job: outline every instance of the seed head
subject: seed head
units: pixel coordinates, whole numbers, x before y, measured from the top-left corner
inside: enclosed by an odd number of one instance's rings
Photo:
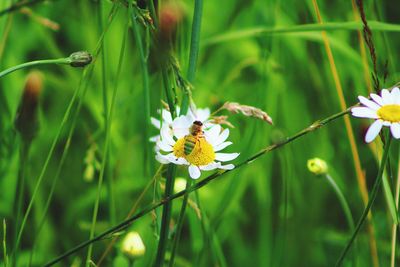
[[[37,133],[39,127],[38,118],[38,111],[39,97],[42,90],[43,84],[42,76],[40,72],[36,71],[32,71],[27,77],[24,89],[19,106],[16,116],[15,121],[15,126],[17,130],[25,141],[31,141]]]
[[[267,113],[260,109],[252,106],[244,105],[234,102],[226,102],[222,107],[222,109],[225,109],[231,112],[236,114],[239,113],[239,112],[248,117],[254,117],[262,120],[267,122],[271,124],[273,124],[272,119]]]

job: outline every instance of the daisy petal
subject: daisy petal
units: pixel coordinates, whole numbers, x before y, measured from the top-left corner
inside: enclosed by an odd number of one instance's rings
[[[172,146],[176,143],[175,142],[172,137],[170,132],[170,128],[168,126],[164,125],[161,129],[160,133],[161,135],[161,140],[167,144],[171,146]]]
[[[221,169],[230,170],[234,169],[235,166],[232,164],[228,164],[226,165],[222,165],[218,168]]]
[[[376,120],[369,128],[366,134],[365,139],[366,142],[369,143],[374,140],[379,133],[383,125],[381,120]]]
[[[151,124],[157,128],[160,129],[161,127],[161,122],[159,120],[152,117],[151,118]]]
[[[370,95],[373,100],[378,104],[381,106],[384,105],[383,99],[381,98],[382,97],[376,94],[372,93]]]
[[[168,159],[171,163],[173,163],[177,165],[189,165],[189,164],[186,159],[180,157],[176,157],[173,153],[171,153],[167,155]]]
[[[179,139],[189,134],[189,130],[192,125],[193,122],[190,116],[180,116],[174,120],[172,124],[173,130],[174,135]]]
[[[197,110],[197,114],[196,114],[197,116],[195,118],[200,121],[204,123],[210,116],[210,110],[207,108],[203,109],[199,109]]]
[[[400,137],[400,123],[392,123],[390,127],[391,132],[394,138],[399,139]]]
[[[208,171],[216,169],[220,167],[222,165],[219,163],[213,162],[209,164],[204,166],[199,166],[200,170]]]
[[[162,117],[163,121],[167,123],[167,124],[171,124],[173,120],[172,121],[172,117],[170,111],[169,111],[165,109],[163,109],[162,112]]]
[[[157,146],[157,147],[166,152],[172,152],[173,150],[172,146],[168,144],[167,143],[160,140],[159,141],[158,140],[156,144]]]
[[[216,144],[216,142],[220,133],[221,129],[221,126],[217,124],[218,125],[215,125],[211,128],[209,130],[205,130],[204,133],[205,136],[207,141],[212,145]]]
[[[158,135],[151,137],[149,139],[150,142],[154,142],[154,143],[158,141],[159,139],[160,141],[160,136]]]
[[[353,116],[357,117],[366,118],[370,118],[375,119],[379,118],[376,112],[376,111],[373,110],[369,108],[365,107],[355,107],[351,109],[352,113]]]
[[[387,89],[382,89],[381,92],[381,96],[383,100],[384,104],[393,104],[393,99],[390,93]]]
[[[370,100],[363,96],[359,96],[358,98],[362,104],[369,108],[374,109],[372,110],[376,110],[380,109],[380,106],[374,102]]]
[[[216,153],[215,156],[216,160],[223,161],[229,161],[234,159],[238,157],[240,153]]]
[[[219,145],[221,144],[228,138],[229,134],[229,130],[228,128],[224,130],[218,137],[216,141],[215,145]]]
[[[158,152],[157,151],[156,160],[158,161],[162,164],[168,164],[171,162],[168,159],[168,157],[163,155]]]
[[[400,104],[400,89],[397,87],[396,87],[392,89],[391,94],[395,105],[396,104]]]
[[[200,170],[197,166],[193,165],[190,165],[188,169],[189,173],[191,178],[196,179],[198,179],[199,178],[201,174]]]
[[[216,152],[222,150],[228,146],[232,144],[232,142],[231,142],[227,141],[229,142],[224,142],[214,147],[214,151]]]

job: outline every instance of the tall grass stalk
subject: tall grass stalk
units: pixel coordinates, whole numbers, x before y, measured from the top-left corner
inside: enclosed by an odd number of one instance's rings
[[[8,267],[8,263],[7,246],[7,228],[6,221],[7,220],[3,219],[3,240],[2,238],[3,253],[4,267]]]
[[[395,267],[396,252],[396,248],[397,238],[396,240],[397,234],[397,228],[398,224],[394,223],[393,222],[392,229],[392,237],[391,258],[391,262],[390,266],[393,267]],[[400,168],[398,168],[397,174],[396,185],[395,198],[395,202],[397,210],[398,210],[399,206],[400,186]],[[400,166],[400,160],[398,160],[397,166]],[[398,154],[400,154],[399,151]]]
[[[385,139],[386,141],[382,158],[377,176],[370,194],[370,198],[368,202],[366,207],[363,212],[350,239],[347,243],[346,247],[343,250],[340,256],[337,261],[335,266],[341,266],[345,258],[357,236],[359,231],[365,220],[375,200],[382,181],[382,176],[388,160],[389,154],[389,150],[392,139],[389,130],[387,130]]]
[[[212,225],[209,220],[207,215],[203,209],[201,204],[199,195],[197,190],[194,192],[195,196],[196,202],[201,213],[201,223],[203,231],[203,238],[206,240],[204,244],[203,250],[204,254],[208,249],[213,256],[213,266],[217,266],[226,267],[227,265],[225,257],[222,250],[221,244],[216,234]]]
[[[164,262],[165,256],[168,241],[170,218],[171,218],[172,202],[167,202],[163,207],[161,222],[161,226],[160,233],[155,262],[155,266],[162,266]],[[168,68],[163,61],[160,64],[165,92],[170,113],[172,118],[176,118],[176,110],[174,104],[173,97],[174,93],[171,87],[171,84],[169,78]],[[167,169],[166,182],[164,197],[167,198],[171,196],[173,192],[174,182],[175,181],[176,165],[172,164],[169,164]]]
[[[106,51],[105,42],[103,38],[100,51],[101,59],[101,75],[103,98],[103,113],[104,125],[108,125],[108,99],[107,73],[107,66]],[[110,221],[113,225],[116,221],[116,216],[115,203],[114,190],[113,179],[110,167],[110,152],[103,156],[107,158],[106,163],[105,170],[107,181],[107,190],[108,194],[107,195],[109,207],[109,211]],[[104,26],[103,25],[103,14],[102,9],[103,11],[102,5],[103,5],[101,1],[99,1],[97,7],[98,27],[100,35],[103,31]]]
[[[80,108],[82,104],[82,100],[87,92],[88,85],[88,81],[92,75],[97,56],[100,50],[102,41],[118,10],[119,5],[114,4],[108,16],[108,22],[106,27],[95,49],[94,53],[94,59],[92,63],[88,69],[84,70],[82,78],[69,103],[62,119],[59,129],[58,129],[45,160],[44,164],[41,170],[34,189],[27,209],[24,216],[17,238],[17,245],[20,242],[24,228],[28,218],[40,186],[43,180],[49,164],[52,157],[55,151],[56,146],[61,135],[62,131],[68,120],[75,104],[75,103],[81,93],[81,98],[78,102],[78,106],[75,111],[76,117],[78,113],[79,115]],[[72,132],[69,133],[72,135]]]
[[[51,146],[41,171],[38,178],[29,203],[26,211],[23,218],[22,223],[17,236],[16,241],[16,245],[18,246],[27,220],[34,203],[37,194],[41,183],[43,179],[51,158],[52,158],[54,152],[58,141],[64,127],[69,117],[78,95],[80,87],[75,91],[63,117],[60,126],[54,139]]]
[[[115,102],[118,90],[120,74],[122,69],[126,44],[126,40],[127,34],[129,27],[127,22],[125,32],[122,41],[120,52],[119,60],[116,74],[114,88],[108,115],[106,129],[105,142],[103,150],[103,157],[100,170],[98,183],[97,194],[93,211],[92,222],[90,233],[90,240],[94,237],[100,200],[101,190],[108,157],[106,155],[108,154],[109,146],[111,138],[111,125],[113,117],[114,111]],[[89,267],[90,265],[93,248],[91,244],[88,249],[86,261],[86,266]]]
[[[363,66],[364,78],[365,81],[367,86],[368,93],[370,93],[373,91],[371,78],[370,75],[370,71],[368,63],[366,51],[362,35],[361,30],[357,30],[357,35],[360,49],[360,53],[362,61]],[[355,1],[356,0],[352,0],[352,8],[354,16],[355,21],[360,21],[359,13],[357,11],[357,7]]]
[[[177,225],[176,227],[175,236],[173,240],[171,251],[171,254],[168,266],[173,267],[174,265],[175,256],[177,251],[178,246],[183,225],[185,214],[186,209],[189,198],[189,193],[186,193],[183,198],[183,199],[180,212],[178,219]],[[193,182],[193,180],[189,178],[187,181],[185,190],[186,189],[187,190],[192,186]]]
[[[129,227],[133,222],[151,212],[161,206],[165,205],[175,199],[183,196],[188,193],[198,190],[217,178],[225,174],[236,170],[251,163],[255,160],[268,153],[284,146],[292,142],[305,135],[310,133],[339,118],[349,113],[352,106],[348,109],[332,115],[324,119],[315,122],[306,128],[287,138],[283,141],[269,146],[261,150],[236,166],[234,170],[227,170],[219,171],[205,178],[188,189],[183,190],[169,197],[166,197],[157,203],[150,205],[135,215],[113,227],[110,228],[92,239],[85,241],[48,262],[45,266],[51,266],[95,242],[103,239],[112,234],[123,230]],[[168,168],[168,172],[170,170],[171,164]]]
[[[133,205],[131,209],[125,218],[125,219],[129,219],[136,211],[138,207],[144,199],[145,195],[151,187],[151,185],[155,182],[157,178],[159,178],[164,165],[161,165],[153,177],[146,185],[144,189],[138,197]],[[113,247],[114,245],[117,241],[119,237],[120,236],[115,236],[108,245],[97,263],[97,266],[100,267],[101,264]]]
[[[152,151],[151,146],[149,141],[150,135],[149,136],[150,128],[150,99],[149,78],[147,62],[147,58],[146,57],[142,39],[140,33],[139,25],[135,17],[133,10],[132,4],[130,4],[129,9],[132,25],[133,32],[135,40],[139,53],[140,62],[142,75],[143,89],[143,101],[145,122],[144,127],[144,155],[145,159],[144,168],[145,177],[150,177],[150,173],[153,173],[150,171],[151,161]],[[146,27],[146,31],[148,30]]]
[[[196,0],[195,2],[193,18],[192,23],[192,27],[190,47],[189,62],[187,75],[187,79],[190,83],[194,82],[200,44],[200,35],[203,4],[203,0]],[[176,253],[178,246],[183,224],[185,215],[185,213],[189,198],[189,193],[184,195],[182,203],[177,225],[175,237],[173,241],[171,255],[169,265],[172,267],[174,263]],[[183,95],[182,99],[180,115],[186,115],[188,111],[189,105],[191,99],[190,90],[183,90]],[[190,177],[186,185],[187,190],[192,184],[193,182]]]
[[[14,244],[12,258],[12,266],[17,266],[19,251],[19,244],[20,243],[16,242],[20,225],[21,224],[22,212],[24,204],[25,181],[29,155],[30,143],[24,140],[21,140],[19,160],[19,168],[17,186],[16,195],[15,210],[16,218],[15,223]]]
[[[7,8],[3,10],[0,11],[0,17],[4,15],[18,10],[24,7],[31,6],[43,2],[47,0],[32,0],[30,1],[21,1],[13,4]]]
[[[365,207],[368,202],[368,192],[365,177],[362,168],[358,151],[355,139],[350,120],[348,117],[344,117],[346,132],[350,145],[353,162],[355,168],[358,185]],[[332,75],[339,100],[341,109],[345,109],[347,107],[341,83],[329,41],[327,34],[324,30],[322,33],[323,40],[329,63]],[[368,215],[369,222],[367,227],[368,229],[369,241],[371,252],[371,256],[375,267],[379,266],[378,254],[377,249],[373,225],[372,222],[372,215]],[[318,23],[323,24],[323,21],[318,7],[317,0],[312,1]]]

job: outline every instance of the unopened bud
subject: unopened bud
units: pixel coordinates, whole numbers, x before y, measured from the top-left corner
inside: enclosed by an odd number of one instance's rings
[[[323,160],[319,158],[312,158],[314,159],[309,159],[307,162],[307,166],[309,171],[316,175],[326,174],[328,170],[328,168],[327,163]]]
[[[91,63],[92,59],[92,55],[89,53],[85,51],[78,51],[80,52],[75,52],[70,55],[69,59],[71,60],[70,65],[73,67],[83,67]]]
[[[146,248],[139,234],[139,233],[132,231],[127,234],[124,239],[122,245],[122,252],[127,256],[133,259],[143,256],[145,253]]]
[[[175,179],[174,186],[174,193],[177,193],[182,191],[186,189],[187,180],[184,178],[178,177]]]
[[[175,34],[176,29],[178,25],[181,21],[183,17],[183,11],[181,7],[179,5],[175,4],[166,4],[161,8],[159,16],[159,28],[160,34],[162,39],[167,39],[171,38],[171,36]]]
[[[43,85],[42,77],[41,73],[37,71],[33,71],[28,75],[26,83],[24,89],[16,116],[15,121],[15,126],[17,130],[25,141],[31,141],[37,133],[39,127],[38,118],[38,110],[39,98]]]

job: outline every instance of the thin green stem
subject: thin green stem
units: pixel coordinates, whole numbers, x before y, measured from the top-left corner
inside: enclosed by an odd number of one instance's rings
[[[106,73],[107,73],[106,51],[105,42],[103,38],[100,51],[101,59],[101,76],[102,82],[103,104],[103,113],[104,125],[108,125],[108,95],[107,78]],[[113,180],[111,170],[109,164],[110,153],[107,153],[107,155],[103,155],[107,158],[106,168],[107,188],[108,193],[107,195],[109,207],[109,211],[110,221],[113,225],[116,221],[116,216]],[[102,6],[102,2],[98,1],[97,7],[98,15],[98,27],[100,35],[103,31],[103,23],[102,16],[103,18]]]
[[[147,60],[144,51],[142,39],[140,33],[139,26],[134,14],[132,4],[129,7],[130,17],[131,15],[132,27],[133,31],[138,50],[139,50],[140,61],[142,74],[144,110],[145,114],[144,140],[145,146],[144,145],[145,165],[145,178],[150,176],[151,150],[152,152],[151,146],[149,142],[150,116],[150,100],[149,77],[147,64]]]
[[[194,12],[192,24],[192,29],[190,46],[189,61],[187,76],[187,80],[191,83],[193,83],[195,78],[196,69],[198,58],[200,43],[200,38],[201,22],[203,6],[203,0],[195,0]],[[186,114],[189,107],[190,97],[190,90],[184,90],[183,95],[181,106],[181,115]]]
[[[8,267],[8,262],[7,249],[7,245],[6,241],[7,237],[6,236],[7,232],[6,221],[7,220],[3,219],[3,253],[4,263],[4,267]]]
[[[47,0],[33,0],[31,1],[21,1],[11,5],[11,6],[5,9],[0,11],[0,17],[6,14],[20,9],[24,7],[31,6],[45,1]]]
[[[392,239],[391,258],[391,262],[390,266],[393,267],[395,266],[396,254],[397,228],[398,224],[394,223],[393,222],[392,231]],[[400,168],[398,168],[397,175],[396,184],[395,199],[395,203],[397,210],[399,206],[400,188]],[[400,166],[400,158],[397,165]],[[400,151],[398,151],[398,154],[400,154]]]
[[[60,64],[67,65],[71,64],[71,60],[69,57],[67,58],[53,59],[43,60],[39,60],[23,63],[19,65],[9,68],[1,72],[0,73],[0,78],[9,74],[13,72],[21,69],[30,67],[35,66],[43,65],[56,64]]]
[[[206,239],[205,243],[206,245],[203,249],[204,252],[208,248],[214,258],[213,261],[214,261],[212,265],[217,266],[226,267],[227,265],[225,257],[223,253],[219,239],[215,232],[213,227],[210,222],[207,215],[204,211],[201,206],[200,199],[198,191],[194,191],[196,202],[196,203],[201,213],[201,220],[202,228],[204,233],[203,234],[204,239]]]
[[[92,219],[92,223],[90,231],[90,240],[94,237],[95,228],[97,220],[98,211],[103,180],[107,161],[107,156],[109,147],[111,131],[111,123],[113,118],[115,102],[118,90],[119,80],[120,75],[122,68],[124,58],[124,54],[126,45],[126,40],[128,28],[128,23],[127,23],[121,46],[119,61],[118,65],[115,79],[115,83],[108,116],[106,128],[105,145],[104,143],[103,154],[104,156],[101,165],[99,176],[98,186],[97,191],[97,195],[94,206]],[[90,266],[92,251],[93,248],[91,244],[88,249],[87,255],[86,266],[88,267]]]
[[[354,231],[354,222],[350,208],[342,192],[335,181],[334,180],[329,174],[326,174],[325,176],[328,182],[337,196],[341,205],[348,224],[351,231]]]
[[[168,240],[170,219],[171,217],[172,201],[170,201],[163,206],[163,210],[161,224],[160,237],[158,245],[157,253],[156,257],[155,266],[159,267],[163,266],[165,255]],[[176,165],[170,164],[167,171],[167,178],[165,192],[165,198],[171,198],[173,191],[175,174],[176,170]]]
[[[95,55],[93,62],[89,69],[85,70],[77,90],[76,89],[74,93],[61,122],[60,126],[54,139],[38,178],[34,189],[27,209],[24,216],[18,235],[16,243],[18,245],[21,239],[23,231],[31,210],[40,186],[42,182],[50,161],[52,157],[56,147],[58,141],[64,127],[69,117],[73,107],[78,97],[80,92],[82,91],[82,95],[77,107],[76,112],[79,113],[82,102],[87,90],[88,86],[88,81],[84,85],[85,78],[90,78],[93,72],[94,67],[97,56],[100,50],[102,41],[118,10],[119,5],[114,4],[109,14],[108,23],[95,49],[94,55]]]
[[[169,266],[172,267],[174,266],[174,263],[175,257],[179,242],[182,228],[185,215],[185,213],[189,198],[189,193],[186,193],[183,198],[183,199],[180,212],[176,229],[176,233],[173,242],[171,252],[171,256],[169,262]],[[193,180],[189,179],[186,184],[186,190],[190,188],[193,184]]]
[[[43,179],[51,158],[52,158],[54,152],[58,141],[64,127],[68,119],[72,109],[73,105],[74,105],[80,90],[80,86],[74,93],[65,113],[57,133],[53,141],[41,171],[38,179],[37,180],[36,185],[34,189],[27,209],[24,216],[16,241],[17,246],[18,246],[27,220],[31,210],[33,206],[33,203],[35,199]]]
[[[192,83],[194,81],[199,50],[200,34],[201,23],[202,13],[202,7],[203,3],[202,0],[196,0],[195,2],[193,19],[192,23],[192,27],[190,49],[189,59],[188,74],[188,81]],[[173,267],[174,263],[176,252],[178,246],[182,228],[185,215],[185,213],[189,198],[189,193],[185,194],[182,202],[181,209],[178,220],[175,237],[173,243],[169,266]],[[186,115],[188,111],[190,99],[191,99],[190,90],[183,90],[183,95],[181,105],[180,115]],[[186,185],[186,190],[192,185],[192,181],[193,180],[189,179]]]
[[[15,225],[15,230],[14,241],[16,241],[18,234],[18,230],[20,226],[22,214],[24,199],[25,185],[25,181],[27,165],[29,154],[29,150],[30,144],[22,140],[21,141],[19,160],[19,168],[17,185],[16,196],[17,200],[16,201],[15,212],[16,216]],[[17,241],[14,244],[12,260],[12,266],[17,266],[19,245]]]
[[[391,140],[389,131],[388,130],[385,138],[386,142],[384,148],[384,150],[380,166],[375,182],[370,195],[370,198],[366,207],[363,212],[362,216],[361,216],[351,237],[336,263],[335,267],[336,266],[341,266],[345,258],[357,236],[359,231],[365,220],[375,200],[380,186],[382,181],[382,176],[388,159]]]
[[[195,0],[194,13],[192,25],[192,30],[190,46],[189,62],[187,76],[188,81],[192,83],[194,81],[196,69],[198,58],[200,43],[200,37],[201,21],[203,5],[203,0]]]
[[[155,262],[155,266],[162,266],[164,261],[168,239],[172,205],[172,201],[163,206],[163,210],[162,214],[160,234]],[[174,103],[174,93],[170,83],[168,69],[164,62],[160,62],[160,64],[165,92],[172,119],[176,117],[176,111]],[[174,183],[175,179],[176,165],[170,164],[167,171],[165,191],[165,198],[169,198],[173,192]]]
[[[225,170],[217,172],[205,178],[188,189],[183,190],[169,197],[166,197],[157,203],[152,204],[135,215],[125,220],[119,224],[105,231],[92,239],[85,241],[52,260],[48,262],[45,266],[51,266],[93,243],[103,239],[112,234],[123,230],[129,227],[133,222],[149,213],[155,209],[170,202],[175,199],[183,196],[188,193],[198,190],[217,178],[219,177],[251,163],[263,155],[290,143],[301,137],[322,127],[328,123],[345,115],[349,112],[352,107],[348,109],[340,112],[321,120],[315,122],[308,127],[300,131],[294,135],[279,143],[268,146],[236,166],[234,170]],[[175,165],[170,164],[174,167]]]
[[[333,190],[337,196],[341,205],[349,227],[349,231],[354,232],[355,227],[353,217],[348,203],[345,198],[343,193],[333,178],[327,173],[325,177]],[[353,266],[357,266],[357,258],[355,253],[354,252],[353,262]]]

